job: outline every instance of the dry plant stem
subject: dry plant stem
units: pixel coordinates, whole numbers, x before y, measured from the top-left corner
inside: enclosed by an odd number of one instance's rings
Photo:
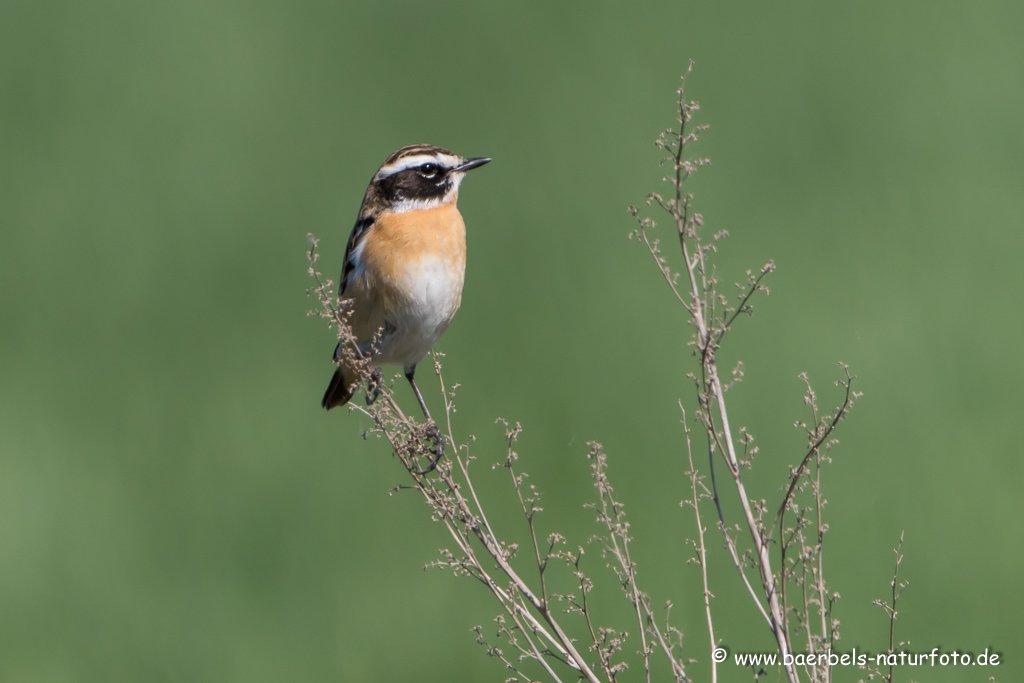
[[[503,604],[510,603],[517,608],[516,614],[521,615],[529,622],[533,630],[542,634],[558,651],[564,661],[574,668],[578,669],[592,681],[597,679],[548,610],[546,594],[539,600],[511,567],[500,549],[501,545],[491,529],[468,472],[468,463],[457,455],[456,459],[482,523],[472,526],[473,532],[507,577],[512,580],[516,588],[543,617],[559,637],[556,639],[538,623],[535,617],[521,605],[510,598],[507,593],[488,577],[487,584]],[[454,445],[451,427],[451,403],[445,390],[439,364],[435,355],[435,367],[445,396],[447,425],[450,437]],[[457,537],[457,532],[450,519],[445,518],[446,527],[467,554],[472,554],[472,547],[464,537]],[[469,507],[458,492],[458,486],[450,477],[450,470],[446,469],[442,474],[442,478],[452,491],[467,511]],[[551,675],[557,680],[557,676],[537,650],[538,658]]]
[[[651,198],[672,216],[686,267],[689,289],[686,297],[679,291],[670,272],[658,253],[656,244],[652,246],[644,233],[645,224],[641,222],[640,232],[676,296],[687,310],[696,328],[696,343],[704,377],[704,389],[709,395],[706,416],[710,438],[721,445],[721,452],[736,488],[755,552],[763,590],[768,600],[769,623],[783,660],[787,659],[791,649],[784,630],[785,613],[780,601],[766,540],[751,508],[734,442],[722,385],[715,360],[716,347],[708,316],[710,305],[705,297],[710,291],[704,259],[705,246],[700,240],[697,229],[702,219],[698,216],[690,216],[690,196],[683,197],[682,184],[695,170],[694,163],[683,158],[687,143],[696,139],[696,132],[687,132],[687,125],[697,105],[686,101],[682,85],[678,90],[679,129],[671,134],[675,141],[663,147],[670,152],[674,174],[672,182],[675,197],[667,202],[654,194]],[[797,671],[793,665],[786,665],[785,670],[790,683],[798,683]],[[721,337],[729,328],[723,324],[717,337]],[[720,426],[714,427],[713,416],[716,412]],[[763,271],[769,271],[774,267],[770,263]]]
[[[719,525],[734,564],[755,605],[770,628],[774,628],[772,619],[762,604],[758,595],[745,573],[743,564],[734,540],[729,534],[715,484],[715,479],[713,463],[714,446],[725,452],[725,446],[720,442],[718,431],[714,426],[713,422],[706,423],[709,445],[709,451],[711,466],[712,487],[715,492],[712,497],[715,503],[719,519]],[[666,281],[681,303],[690,311],[690,307],[684,300],[676,285],[670,270],[664,263],[656,241],[652,243],[647,234],[645,227],[642,223],[638,232],[664,276]],[[710,406],[705,405],[702,400],[702,410],[706,416],[705,420],[710,420]],[[671,211],[667,206],[659,201],[664,209]],[[706,375],[703,384],[707,384]],[[689,253],[684,248],[684,255]]]
[[[831,609],[834,599],[827,594],[824,578],[824,537],[827,527],[823,519],[824,500],[822,496],[821,479],[822,460],[829,457],[822,452],[828,450],[835,442],[829,440],[838,423],[846,416],[859,394],[852,389],[852,377],[847,366],[841,363],[846,376],[840,383],[845,389],[844,402],[831,414],[821,418],[818,411],[817,398],[806,375],[800,374],[807,387],[805,402],[810,406],[811,418],[809,423],[798,423],[806,428],[809,447],[799,466],[792,469],[790,484],[767,536],[769,542],[777,526],[782,537],[780,543],[780,561],[784,572],[788,572],[787,553],[795,540],[799,542],[798,561],[802,568],[800,583],[803,603],[802,627],[806,631],[809,654],[815,654],[834,642],[835,632],[831,617]],[[793,500],[796,492],[807,485],[811,486],[814,503],[814,518],[810,521]],[[808,671],[812,680],[831,681],[832,668],[824,665],[820,672],[813,659]],[[791,534],[787,539],[784,519],[787,508],[791,508],[798,519]],[[819,631],[816,635],[811,628],[810,606],[816,602],[819,619]],[[815,530],[814,543],[809,543],[803,528],[813,523]],[[786,606],[786,580],[781,581],[782,601]],[[787,611],[787,620],[784,626],[787,641],[791,642]],[[804,480],[813,459],[814,465],[813,475]],[[816,593],[813,598],[808,598],[808,589]]]
[[[896,648],[894,636],[895,622],[898,614],[897,603],[899,597],[905,584],[901,584],[898,579],[899,567],[903,557],[901,553],[902,544],[904,539],[904,533],[901,532],[900,540],[894,552],[896,556],[895,565],[892,583],[891,602],[887,607],[884,603],[879,603],[885,608],[890,618],[889,649],[888,654],[892,654]],[[892,683],[893,679],[893,664],[890,663],[888,676],[886,677],[887,683]]]
[[[614,493],[605,473],[606,457],[600,450],[600,445],[592,443],[592,456],[596,461],[592,468],[599,495],[598,519],[607,529],[608,535],[602,539],[617,564],[617,572],[623,587],[634,607],[641,633],[646,679],[650,681],[649,648],[644,634],[650,632],[656,639],[660,648],[667,656],[677,681],[688,681],[683,664],[673,656],[671,648],[657,624],[647,596],[639,589],[636,579],[636,565],[630,557],[629,546],[628,523],[621,505],[614,499]]]
[[[818,592],[821,641],[822,650],[825,649],[826,637],[831,642],[832,629],[828,621],[829,611],[826,604],[823,557],[823,546],[825,529],[822,519],[823,500],[821,494],[821,460],[820,455],[815,461],[815,471],[814,492],[816,516],[817,550],[816,554],[817,564],[816,588]],[[830,683],[832,670],[830,666],[826,666],[823,671],[825,683]],[[808,641],[813,643],[813,639]]]
[[[579,566],[583,551],[580,547],[578,554],[571,561],[575,569],[574,575],[578,578],[581,595],[581,601],[577,603],[570,600],[570,602],[583,616],[593,643],[599,643],[599,638],[595,630],[588,606],[587,595],[592,587],[589,581],[581,571]],[[608,681],[614,681],[616,676],[610,656],[603,648],[597,648],[601,664]]]
[[[495,647],[492,647],[487,643],[483,633],[482,627],[476,626],[472,630],[477,633],[477,642],[487,647],[487,652],[489,656],[494,656],[500,659],[507,669],[514,671],[517,675],[530,680],[511,660],[504,656],[501,650]],[[502,632],[509,632],[504,627],[504,622],[501,621]]]
[[[450,475],[450,468],[446,468],[439,476],[447,492],[454,494],[461,514],[443,514],[443,522],[464,555],[468,558],[484,584],[488,586],[506,610],[521,627],[535,653],[535,657],[554,679],[559,680],[538,647],[529,640],[528,632],[532,631],[541,635],[552,645],[564,661],[594,682],[598,680],[549,611],[546,604],[535,596],[528,586],[509,564],[503,551],[485,521],[475,522],[469,504],[458,491],[458,487]],[[551,634],[512,594],[504,589],[484,570],[466,533],[467,528],[477,539],[526,602],[540,613],[542,617],[555,634]],[[421,493],[431,502],[437,494],[433,483],[411,473]],[[470,482],[468,475],[468,465],[460,455],[455,459],[466,481]],[[469,483],[470,494],[476,501],[476,494]],[[521,619],[528,623],[529,629],[521,623]]]
[[[438,464],[436,477],[429,477],[422,473],[417,459],[427,454],[425,427],[406,415],[395,400],[391,388],[384,386],[372,406],[350,405],[373,421],[376,430],[386,438],[438,519],[443,522],[464,557],[451,563],[457,569],[476,578],[489,588],[522,634],[530,648],[521,650],[540,664],[554,681],[561,681],[547,659],[554,657],[577,671],[577,675],[593,683],[600,681],[548,608],[546,601],[537,597],[508,562],[509,554],[492,532],[469,476],[468,463],[457,452],[452,460],[457,465],[472,499],[472,503],[461,494],[462,485],[453,478],[451,461]],[[319,315],[328,318],[337,329],[339,339],[361,382],[370,375],[370,360],[357,343],[348,324],[347,312],[341,302],[336,303],[332,296],[331,281],[324,281],[315,267],[317,241],[311,237],[313,247],[309,250],[310,274],[317,283],[309,292],[317,296],[322,309]],[[482,567],[473,542],[475,538],[509,581],[509,588],[504,588]],[[448,438],[455,447],[451,423],[452,405],[441,379],[445,396]],[[544,639],[552,649],[542,648],[530,633]],[[531,612],[531,608],[540,615],[540,620]]]
[[[554,681],[561,681],[538,646],[530,636],[530,632],[542,634],[558,649],[559,645],[525,608],[503,589],[483,570],[479,570],[478,579],[492,591],[505,611],[513,620],[529,645],[531,657],[542,665]],[[472,546],[459,533],[449,520],[445,520],[445,526],[459,545],[461,551],[475,563],[479,564],[475,557]]]
[[[538,613],[555,633],[555,638],[535,620],[534,616],[517,604],[489,577],[487,583],[498,598],[505,603],[512,602],[536,631],[542,633],[569,662],[575,668],[579,669],[580,673],[596,683],[598,679],[551,613],[546,602],[536,597],[527,585],[509,564],[503,552],[492,535],[479,524],[473,524],[470,529],[502,571],[512,582],[517,590]],[[445,520],[447,527],[464,552],[470,551],[467,555],[474,557],[471,546],[460,538],[460,534],[452,524],[457,520],[450,518]],[[458,492],[458,487],[449,479],[444,483],[454,490],[455,495],[468,516],[472,515],[466,502]],[[467,481],[469,481],[467,467],[460,455],[456,459]],[[442,479],[450,477],[449,470],[442,474]],[[539,660],[549,669],[542,656]],[[476,498],[475,490],[470,493]],[[481,565],[476,561],[477,568]],[[421,485],[421,491],[426,492]]]
[[[530,631],[540,634],[552,645],[564,661],[594,683],[599,681],[541,600],[537,598],[509,564],[505,553],[482,518],[473,513],[469,504],[459,491],[459,486],[451,477],[451,465],[438,469],[438,479],[442,483],[445,493],[453,496],[458,508],[456,512],[433,505],[441,495],[433,480],[417,474],[415,462],[408,462],[402,458],[418,489],[441,517],[447,529],[463,554],[468,559],[474,573],[492,592],[509,615],[514,619],[529,643],[536,659],[555,680],[560,680],[548,663],[544,654],[528,635]],[[466,531],[474,535],[511,583],[516,592],[524,598],[528,604],[538,611],[555,635],[548,631],[511,592],[504,589],[484,570]],[[454,458],[467,482],[471,481],[468,476],[468,465],[460,455]],[[392,440],[392,445],[401,456],[401,444]],[[475,492],[469,483],[470,495],[476,500]]]
[[[707,566],[707,557],[705,543],[705,529],[702,523],[699,506],[699,499],[703,496],[698,493],[699,477],[693,461],[689,427],[687,421],[685,409],[680,399],[679,404],[682,415],[682,422],[685,436],[689,469],[688,473],[691,484],[692,496],[691,503],[693,507],[698,531],[697,561],[701,569],[705,612],[709,638],[709,659],[711,663],[711,683],[717,683],[717,662],[713,654],[717,644],[715,637],[710,601],[711,593],[709,588]],[[711,495],[705,488],[704,495]]]
[[[846,375],[846,380],[843,384],[846,390],[843,404],[839,408],[834,416],[812,444],[800,464],[791,475],[791,483],[777,513],[775,522],[769,531],[768,540],[771,540],[773,530],[777,526],[781,529],[784,515],[802,475],[811,459],[819,453],[822,446],[832,433],[840,421],[847,415],[854,399],[860,395],[852,390],[852,377],[849,372],[849,367],[844,364],[840,363]],[[817,418],[815,414],[814,419],[817,425]]]
[[[784,616],[775,585],[775,575],[771,565],[767,546],[750,507],[750,500],[744,485],[729,422],[728,412],[714,354],[707,351],[710,339],[704,313],[705,309],[703,299],[694,274],[696,262],[691,259],[687,242],[683,237],[685,233],[685,216],[676,210],[675,218],[691,286],[692,303],[690,311],[698,330],[698,344],[706,350],[702,355],[702,363],[710,381],[711,392],[716,401],[721,425],[720,433],[725,437],[726,449],[722,451],[736,488],[758,560],[762,583],[768,597],[771,614],[771,624],[784,661],[790,652],[782,626]],[[681,125],[676,169],[677,181],[676,185],[677,205],[681,198],[682,174],[681,154],[682,156],[686,115]],[[796,683],[797,677],[794,667],[790,665],[785,668],[790,681]]]
[[[708,428],[709,450],[712,472],[713,492],[712,496],[715,503],[719,521],[719,527],[725,539],[727,548],[741,578],[757,608],[767,624],[771,629],[773,624],[772,619],[764,607],[757,593],[746,574],[743,561],[740,557],[735,541],[729,534],[720,500],[717,494],[717,488],[714,484],[713,454],[716,447],[721,451],[725,451],[720,442],[714,435],[716,431],[712,422]]]
[[[455,495],[462,513],[458,519],[452,515],[446,515],[444,519],[447,528],[466,556],[472,558],[475,568],[485,578],[485,582],[502,604],[517,616],[522,616],[535,632],[542,634],[570,664],[589,680],[595,683],[599,681],[551,613],[546,603],[535,596],[528,586],[508,563],[506,556],[488,528],[481,524],[469,522],[469,530],[477,539],[527,603],[540,613],[545,622],[556,633],[553,637],[527,610],[502,588],[483,570],[467,537],[457,527],[476,517],[471,511],[468,504],[458,491],[458,487],[450,477],[450,468],[446,468],[439,477],[451,493]],[[429,501],[433,485],[431,481],[413,475],[419,489]],[[467,465],[460,455],[456,460],[466,480],[469,481]],[[538,651],[538,659],[554,677],[554,673]],[[470,484],[471,494],[476,500],[476,495]]]
[[[629,582],[628,588],[630,592],[640,633],[646,682],[650,683],[650,663],[649,652],[646,639],[646,631],[642,609],[643,600],[635,579],[635,565],[630,557],[629,546],[629,538],[623,532],[622,539],[622,545],[620,549],[616,535],[614,533],[609,536],[615,549],[616,557],[620,559],[622,568],[627,574]]]

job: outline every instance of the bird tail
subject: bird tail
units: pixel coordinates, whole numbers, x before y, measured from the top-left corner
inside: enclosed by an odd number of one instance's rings
[[[355,381],[350,378],[346,378],[343,367],[339,366],[335,371],[324,395],[322,401],[322,407],[327,410],[335,407],[345,405],[353,397]]]

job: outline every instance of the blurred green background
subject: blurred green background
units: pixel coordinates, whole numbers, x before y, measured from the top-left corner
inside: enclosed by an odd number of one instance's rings
[[[718,264],[725,286],[774,258],[771,292],[732,337],[721,364],[744,360],[747,380],[730,394],[734,426],[748,426],[761,448],[750,494],[774,501],[804,442],[792,422],[806,416],[798,373],[807,370],[826,405],[837,401],[838,359],[850,364],[862,392],[827,473],[827,571],[839,601],[843,649],[885,650],[888,620],[871,602],[889,591],[895,542],[905,530],[904,593],[896,635],[915,651],[995,648],[1012,667],[1024,636],[1019,434],[1024,171],[1024,7],[1019,3],[622,3],[322,2],[5,2],[0,12],[0,681],[504,680],[508,674],[475,643],[470,628],[481,623],[492,638],[497,605],[475,584],[421,568],[451,543],[413,492],[388,493],[406,478],[382,441],[362,438],[366,418],[318,408],[331,368],[332,332],[307,312],[306,233],[322,237],[321,271],[334,278],[366,183],[382,160],[400,146],[424,141],[496,161],[462,186],[470,253],[463,307],[441,342],[447,380],[461,384],[455,430],[477,436],[478,483],[495,500],[492,521],[510,536],[521,530],[502,472],[488,469],[502,455],[500,417],[523,423],[522,466],[546,495],[541,531],[560,530],[575,548],[594,533],[586,441],[599,440],[611,454],[611,475],[632,516],[641,581],[657,605],[671,598],[699,680],[708,672],[697,569],[684,563],[693,518],[677,506],[687,494],[677,398],[692,406],[686,324],[643,248],[625,238],[632,225],[624,209],[660,187],[656,133],[674,122],[673,93],[690,58],[697,64],[687,89],[711,127],[695,151],[714,160],[690,184],[710,230],[729,230]],[[715,536],[710,537],[718,634],[732,651],[772,648]],[[631,629],[627,607],[595,546],[587,548],[606,623]],[[897,680],[1010,680],[1009,670],[898,669]],[[427,362],[419,374],[434,406],[440,398]],[[749,673],[725,665],[721,680],[748,680]]]

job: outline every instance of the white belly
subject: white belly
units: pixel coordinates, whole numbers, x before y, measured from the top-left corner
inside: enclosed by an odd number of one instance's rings
[[[460,303],[464,277],[464,265],[452,263],[452,259],[438,255],[429,255],[407,265],[401,275],[401,289],[404,295],[394,310],[388,316],[390,325],[395,328],[381,340],[381,347],[377,363],[400,364],[408,370],[423,358],[448,326]]]

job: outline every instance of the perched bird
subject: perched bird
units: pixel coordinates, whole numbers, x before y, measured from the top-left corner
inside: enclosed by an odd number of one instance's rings
[[[462,299],[466,256],[465,225],[456,205],[460,185],[467,172],[492,161],[488,158],[464,158],[442,148],[429,145],[411,145],[398,150],[387,158],[370,182],[348,242],[339,287],[339,298],[351,307],[349,322],[363,355],[372,356],[372,365],[400,364],[428,421],[433,420],[414,379],[416,366],[449,325]],[[325,410],[345,404],[352,398],[358,378],[354,370],[344,362],[340,343],[333,357],[339,364],[321,401]],[[377,369],[370,383],[379,387],[380,375]]]

